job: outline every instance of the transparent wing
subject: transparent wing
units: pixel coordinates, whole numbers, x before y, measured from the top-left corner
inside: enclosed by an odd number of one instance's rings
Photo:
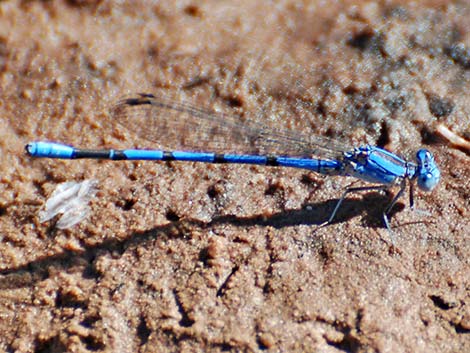
[[[135,98],[124,99],[112,108],[111,113],[114,119],[121,125],[141,138],[157,144],[159,148],[200,152],[228,153],[304,157],[315,157],[335,159],[344,151],[351,149],[333,140],[319,136],[303,136],[291,130],[273,130],[254,122],[242,122],[239,117],[226,114],[216,113],[164,97],[157,97],[150,94],[140,94]]]

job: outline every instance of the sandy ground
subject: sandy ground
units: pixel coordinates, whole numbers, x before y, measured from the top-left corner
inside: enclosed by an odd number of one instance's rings
[[[139,1],[0,1],[0,154],[0,351],[11,352],[252,352],[470,352],[470,152],[450,145],[436,134],[436,124],[442,124],[464,138],[470,138],[469,100],[470,82],[470,5],[469,1],[364,2],[356,1]],[[369,143],[382,146],[413,160],[415,151],[424,146],[434,153],[442,172],[442,181],[432,193],[415,192],[416,206],[426,212],[412,212],[405,196],[392,211],[393,244],[379,217],[394,193],[368,192],[349,196],[332,224],[322,228],[343,190],[354,180],[340,177],[325,177],[303,170],[249,166],[82,160],[69,161],[34,159],[25,155],[24,146],[28,141],[42,139],[95,148],[159,147],[116,125],[107,110],[121,98],[139,92],[162,94],[262,123],[275,129],[280,127],[332,137],[353,145]],[[37,214],[58,183],[96,178],[99,190],[89,217],[70,229],[58,230],[54,220],[41,225]]]

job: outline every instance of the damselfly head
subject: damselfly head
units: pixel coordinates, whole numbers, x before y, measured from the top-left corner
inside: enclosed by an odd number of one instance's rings
[[[417,169],[416,173],[417,183],[419,188],[425,191],[429,191],[433,190],[438,183],[440,179],[440,171],[437,165],[431,152],[425,149],[419,149],[416,155],[417,165]]]

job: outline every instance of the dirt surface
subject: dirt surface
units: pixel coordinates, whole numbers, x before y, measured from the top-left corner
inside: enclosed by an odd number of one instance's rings
[[[464,138],[470,138],[470,3],[466,1],[365,2],[357,1],[205,1],[0,1],[0,148],[1,154],[0,239],[0,352],[219,352],[223,351],[324,352],[470,352],[470,151],[455,149],[437,136],[434,126],[442,124]],[[275,129],[281,127],[340,139],[351,145],[374,143],[413,160],[415,151],[424,146],[433,152],[442,172],[442,182],[430,193],[415,191],[416,207],[425,212],[412,212],[405,196],[393,210],[391,220],[395,243],[382,223],[380,214],[394,195],[370,191],[349,196],[332,224],[322,227],[351,178],[325,177],[304,170],[250,166],[82,160],[68,161],[29,158],[23,151],[27,141],[43,139],[96,148],[159,147],[114,124],[108,109],[121,98],[139,92],[162,94],[262,123]],[[96,178],[99,190],[89,217],[70,229],[58,230],[54,220],[41,225],[37,214],[58,183]]]

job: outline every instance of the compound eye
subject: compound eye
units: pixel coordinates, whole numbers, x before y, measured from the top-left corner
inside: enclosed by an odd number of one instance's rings
[[[420,175],[418,178],[418,184],[419,188],[425,191],[430,191],[435,188],[439,181],[439,175],[437,175],[430,173],[425,173],[427,174]]]
[[[416,158],[418,162],[418,164],[423,165],[425,165],[431,162],[434,162],[434,160],[433,156],[430,151],[429,151],[425,149],[419,149],[416,154]]]

